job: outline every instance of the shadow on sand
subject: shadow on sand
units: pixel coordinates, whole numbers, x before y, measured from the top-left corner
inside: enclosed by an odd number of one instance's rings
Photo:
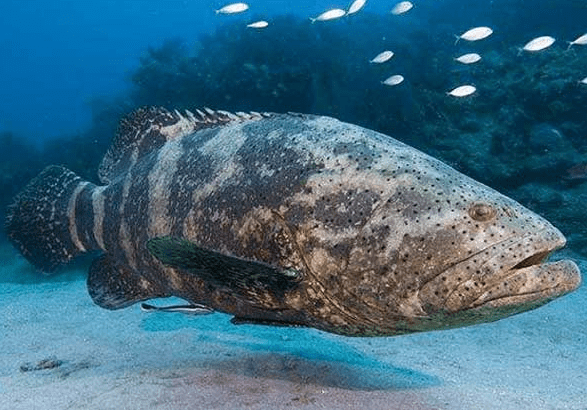
[[[326,334],[313,329],[289,328],[249,325],[236,326],[229,324],[227,315],[218,314],[195,318],[171,314],[153,314],[143,320],[141,328],[148,331],[171,331],[175,329],[190,327],[197,333],[198,343],[206,344],[210,343],[219,347],[219,356],[191,362],[195,366],[248,377],[284,380],[294,383],[312,384],[318,386],[367,391],[381,391],[422,388],[440,385],[442,381],[437,377],[407,368],[395,366],[363,352],[345,342],[345,337]],[[390,345],[393,346],[393,339],[389,338]]]
[[[441,383],[436,377],[406,368],[397,367],[371,359],[365,358],[348,363],[337,360],[312,359],[291,353],[266,352],[253,354],[245,354],[238,357],[216,361],[206,361],[200,365],[226,372],[241,374],[247,377],[272,379],[286,381],[296,384],[312,385],[358,391],[381,391],[413,389],[435,386]],[[313,349],[309,349],[309,353],[313,353]]]

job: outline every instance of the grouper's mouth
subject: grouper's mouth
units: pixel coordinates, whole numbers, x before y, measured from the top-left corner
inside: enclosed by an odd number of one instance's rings
[[[451,267],[421,289],[419,297],[423,312],[403,325],[413,331],[458,327],[493,321],[536,308],[546,303],[578,288],[581,282],[581,277],[578,266],[570,260],[547,261],[551,254],[566,244],[564,236],[554,228],[518,237],[512,237],[483,249]],[[442,297],[444,289],[448,289],[446,296]]]
[[[537,263],[512,269],[510,274],[499,283],[489,288],[476,300],[472,303],[471,308],[512,306],[519,305],[520,311],[532,309],[535,302],[542,304],[577,289],[581,283],[581,278],[578,266],[571,260],[560,260],[555,262]],[[507,289],[511,286],[515,286],[515,290]],[[529,304],[526,309],[522,309],[525,304]]]
[[[561,233],[555,230],[550,236],[530,237],[509,241],[505,250],[517,248],[517,252],[494,253],[485,263],[492,264],[497,260],[504,265],[498,270],[481,277],[471,277],[460,283],[440,305],[435,306],[429,305],[424,308],[426,314],[404,321],[396,327],[396,334],[431,330],[455,328],[494,321],[539,307],[550,301],[578,288],[581,282],[580,270],[575,263],[569,260],[560,260],[552,262],[545,262],[554,251],[564,246],[565,240]],[[482,288],[472,286],[478,282],[485,283]]]
[[[561,296],[578,288],[581,282],[581,275],[578,267],[572,260],[560,260],[552,262],[547,261],[552,254],[566,244],[566,238],[556,229],[546,234],[524,238],[507,249],[522,248],[518,252],[514,251],[507,255],[500,256],[505,266],[502,272],[498,274],[477,298],[470,304],[470,308],[488,307],[492,308],[507,307],[517,307],[520,311],[527,310]]]

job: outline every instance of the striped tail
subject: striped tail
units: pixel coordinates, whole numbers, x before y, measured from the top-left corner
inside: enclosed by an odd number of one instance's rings
[[[74,173],[60,166],[50,166],[45,169],[24,188],[14,199],[14,203],[8,207],[6,221],[6,231],[10,241],[35,267],[45,272],[51,272],[84,251],[97,248],[96,243],[85,235],[79,238],[76,214],[86,214],[91,203],[90,198],[95,185],[83,180]]]

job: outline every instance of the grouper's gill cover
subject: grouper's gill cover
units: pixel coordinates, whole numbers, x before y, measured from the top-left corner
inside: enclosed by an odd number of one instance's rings
[[[563,235],[545,220],[510,199],[426,155],[387,136],[327,117],[296,114],[236,113],[206,110],[183,114],[154,108],[142,109],[122,121],[119,132],[99,169],[102,187],[86,182],[62,167],[48,167],[17,196],[7,215],[7,232],[13,244],[38,268],[49,272],[83,251],[98,249],[105,251],[92,265],[88,278],[89,293],[97,304],[112,310],[155,297],[176,295],[201,307],[234,315],[235,322],[309,326],[340,334],[361,336],[386,335],[454,327],[490,321],[539,306],[578,287],[581,275],[572,261],[543,262],[550,253],[566,244]]]

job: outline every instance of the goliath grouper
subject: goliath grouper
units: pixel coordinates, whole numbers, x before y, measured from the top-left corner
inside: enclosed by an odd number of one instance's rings
[[[81,253],[92,250],[104,251],[91,265],[87,282],[89,292],[96,305],[113,310],[152,298],[174,296],[186,299],[202,312],[217,311],[233,315],[235,323],[305,326],[348,336],[384,336],[456,327],[492,321],[537,307],[580,286],[580,273],[575,263],[567,260],[545,263],[546,256],[565,245],[565,237],[547,221],[512,200],[458,172],[444,164],[385,135],[327,117],[296,114],[236,113],[209,110],[181,113],[158,108],[140,109],[122,121],[117,135],[99,168],[101,187],[85,181],[63,167],[49,166],[22,191],[8,210],[7,229],[10,240],[34,266],[48,273]]]

